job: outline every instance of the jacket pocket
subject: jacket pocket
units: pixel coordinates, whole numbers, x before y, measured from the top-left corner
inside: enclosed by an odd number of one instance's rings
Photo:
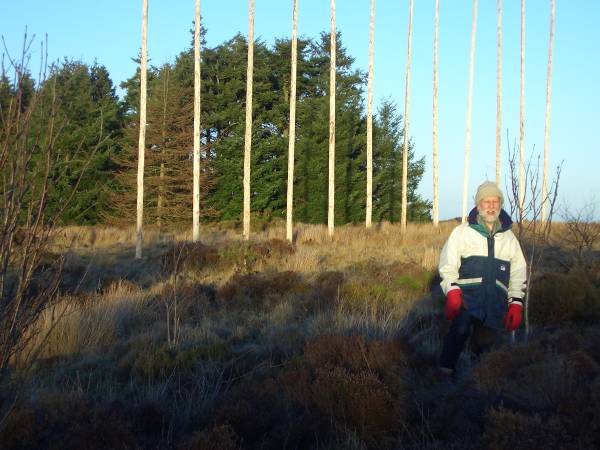
[[[495,259],[495,280],[496,286],[499,290],[503,291],[506,296],[508,295],[508,291],[510,279],[510,262],[505,260]]]

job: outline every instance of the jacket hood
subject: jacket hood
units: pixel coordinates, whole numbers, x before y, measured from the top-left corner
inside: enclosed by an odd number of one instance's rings
[[[513,222],[511,218],[505,210],[502,208],[499,217],[500,224],[501,226],[499,232],[504,232],[510,230],[512,226]],[[470,212],[468,218],[468,222],[470,226],[478,225],[477,216],[478,218],[478,211],[476,206]]]

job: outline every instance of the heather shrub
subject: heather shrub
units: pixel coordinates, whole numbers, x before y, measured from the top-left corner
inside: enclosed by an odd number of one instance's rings
[[[389,290],[388,286],[377,282],[358,280],[360,281],[347,282],[341,287],[339,294],[349,312],[359,312],[364,310],[368,305],[377,304],[389,304],[392,292]]]
[[[600,288],[595,285],[592,274],[583,268],[579,267],[571,270],[567,273],[549,273],[543,275],[533,283],[530,295],[530,317],[532,323],[543,325],[560,323],[566,321],[576,321],[590,323],[600,320]]]
[[[566,448],[571,447],[568,434],[557,417],[551,417],[543,420],[539,414],[529,415],[518,412],[513,412],[501,407],[497,409],[490,409],[485,416],[485,428],[484,439],[489,449],[498,450],[520,450]]]
[[[365,439],[378,441],[390,435],[393,431],[399,419],[390,393],[386,386],[372,373],[365,371],[353,373],[339,367],[331,369],[316,369],[316,377],[312,386],[312,399],[317,409],[323,414],[355,430]]]
[[[600,329],[597,327],[592,326],[592,327],[587,328],[582,338],[582,343],[581,347],[585,349],[586,353],[590,355],[596,362],[600,364]]]
[[[137,443],[133,430],[132,412],[125,404],[118,402],[110,402],[103,404],[97,404],[78,393],[49,392],[42,395],[37,404],[18,407],[8,419],[5,427],[0,434],[0,440],[3,449],[86,449],[131,448]]]
[[[342,272],[332,271],[325,271],[319,273],[315,278],[312,289],[308,298],[309,302],[306,303],[306,312],[314,314],[323,313],[328,313],[336,304],[340,298],[340,293],[343,288],[345,281],[345,277]]]
[[[545,357],[545,353],[542,348],[537,345],[532,344],[528,345],[523,344],[519,344],[511,347],[506,346],[494,351],[488,352],[482,355],[480,362],[476,365],[472,372],[474,380],[480,389],[495,391],[501,391],[506,385],[514,383],[514,376],[517,371],[524,367],[541,360]]]
[[[243,241],[239,242],[229,242],[219,247],[218,252],[219,267],[232,267],[237,271],[243,273],[251,273],[261,266],[265,261],[272,259],[279,259],[293,254],[294,250],[293,246],[286,241],[278,239],[264,240],[266,241],[252,242]]]
[[[474,378],[480,389],[497,393],[511,402],[517,404],[522,408],[532,411],[556,410],[573,396],[575,392],[585,389],[600,373],[600,366],[587,354],[581,350],[574,350],[568,353],[558,354],[542,350],[538,345],[523,346],[511,348],[504,348],[484,356],[480,364],[474,368],[473,373]]]
[[[408,313],[404,319],[401,330],[401,335],[406,341],[411,348],[412,364],[424,368],[429,367],[436,364],[441,350],[442,340],[447,333],[449,328],[449,322],[439,314],[438,309],[429,307],[426,311],[413,310]]]
[[[213,266],[219,262],[219,255],[218,251],[215,247],[206,245],[199,242],[177,242],[168,247],[164,252],[162,264],[168,270],[178,270],[185,269],[191,271],[202,271],[208,266]]]
[[[211,286],[204,285],[199,283],[193,283],[187,282],[174,284],[170,282],[164,284],[158,297],[154,299],[154,307],[160,316],[164,316],[164,309],[167,303],[172,307],[177,306],[177,314],[183,321],[192,323],[201,321],[206,315],[214,309],[215,289]]]
[[[283,391],[283,387],[270,376],[250,375],[247,378],[242,378],[220,397],[217,406],[210,416],[219,424],[229,424],[242,439],[246,447],[252,447],[259,442],[261,448],[281,448],[282,441],[278,442],[280,435],[277,430],[294,421],[295,414],[299,414],[288,403]]]
[[[271,306],[280,301],[285,295],[294,294],[302,294],[308,292],[310,288],[308,284],[304,282],[300,274],[290,271],[283,272],[263,273],[257,273],[244,275],[240,274],[235,274],[216,292],[216,300],[228,307],[235,308],[245,307],[258,308],[266,306]]]
[[[600,448],[600,378],[596,377],[591,383],[581,385],[562,401],[558,408],[562,424],[572,438],[577,443],[576,448]]]
[[[559,326],[552,326],[539,329],[538,328],[539,340],[540,345],[547,351],[558,353],[566,353],[574,349],[583,348],[586,342],[586,339],[582,333],[582,331],[575,323],[566,323]]]
[[[332,336],[320,336],[308,342],[305,347],[305,356],[307,363],[316,368],[329,368],[340,367],[352,370],[366,370],[368,365],[367,347],[362,336]]]
[[[338,367],[354,371],[372,371],[382,374],[404,367],[408,364],[407,355],[399,341],[376,341],[366,342],[362,336],[346,336],[326,335],[310,340],[305,347],[305,357],[308,364],[315,368],[333,368]]]
[[[338,336],[326,335],[312,339],[307,342],[304,349],[304,358],[290,361],[291,368],[280,375],[279,382],[284,388],[285,395],[291,402],[301,404],[310,411],[315,411],[327,422],[334,421],[334,429],[328,431],[328,439],[332,439],[340,433],[344,435],[356,433],[357,439],[372,443],[381,442],[391,436],[399,420],[404,420],[409,414],[409,396],[404,374],[408,363],[406,353],[401,344],[396,341],[373,341],[367,342],[360,336]]]
[[[169,377],[176,367],[175,352],[165,346],[154,346],[143,351],[137,351],[133,362],[132,369],[133,374],[142,379],[154,381],[163,380]]]
[[[121,370],[129,369],[133,375],[143,380],[154,382],[166,380],[176,372],[183,375],[191,375],[201,364],[209,362],[225,362],[231,359],[233,355],[233,350],[228,342],[220,340],[181,348],[170,348],[167,344],[159,345],[152,345],[148,348],[143,349],[139,348],[133,349],[133,357],[129,356],[121,361]]]
[[[600,373],[600,364],[593,359],[589,354],[582,350],[574,350],[567,354],[565,362],[566,366],[573,372],[573,375],[583,381],[590,381],[596,378]]]
[[[290,255],[293,253],[294,249],[293,245],[289,241],[280,239],[271,239],[262,241],[251,244],[250,248],[254,254],[262,258],[276,257],[280,257]]]
[[[0,442],[2,442],[2,448],[6,450],[19,449],[34,449],[39,448],[42,438],[44,423],[38,419],[38,414],[31,405],[18,405],[7,418],[3,426],[0,430]]]
[[[236,450],[242,448],[241,439],[230,425],[226,424],[224,425],[216,425],[210,429],[196,433],[191,439],[181,446],[181,450]]]
[[[326,271],[320,273],[317,277],[316,282],[316,286],[318,289],[320,296],[324,298],[329,298],[333,299],[339,297],[339,292],[345,280],[344,274],[340,272],[334,271]]]

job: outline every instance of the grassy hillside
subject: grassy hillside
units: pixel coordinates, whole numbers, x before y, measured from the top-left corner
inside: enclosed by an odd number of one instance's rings
[[[160,235],[147,232],[144,259],[134,260],[134,234],[132,229],[102,228],[64,228],[55,236],[52,251],[66,256],[61,282],[62,302],[43,316],[37,339],[47,341],[30,372],[29,382],[0,434],[1,448],[96,449],[107,448],[224,449],[511,448],[591,448],[600,446],[600,266],[595,247],[584,264],[573,265],[572,249],[561,247],[561,226],[554,227],[554,247],[549,248],[532,283],[530,310],[532,329],[527,341],[520,329],[515,344],[506,343],[475,361],[468,352],[460,358],[458,380],[438,380],[436,366],[442,340],[449,326],[442,314],[444,298],[437,289],[436,270],[440,249],[456,222],[446,222],[437,229],[430,225],[410,225],[404,237],[399,226],[384,223],[368,231],[362,226],[342,226],[330,240],[324,226],[299,226],[294,246],[286,243],[284,226],[271,226],[243,242],[238,230],[205,228],[201,244],[191,244],[186,233]],[[0,399],[10,398],[6,387]]]

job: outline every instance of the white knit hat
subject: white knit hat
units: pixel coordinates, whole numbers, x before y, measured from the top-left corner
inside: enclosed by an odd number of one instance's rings
[[[475,204],[478,206],[481,200],[487,197],[498,197],[502,206],[504,199],[503,195],[501,191],[495,183],[490,181],[486,181],[478,187],[477,192],[475,198]]]

